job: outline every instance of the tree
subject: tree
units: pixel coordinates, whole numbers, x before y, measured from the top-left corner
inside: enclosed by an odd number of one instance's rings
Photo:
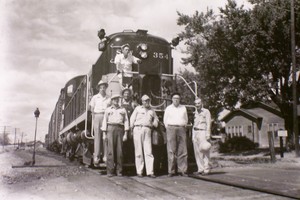
[[[185,30],[179,34],[180,39],[185,41],[187,57],[183,58],[183,63],[192,65],[199,74],[198,82],[200,87],[201,93],[205,95],[206,102],[210,110],[214,110],[216,115],[222,107],[233,111],[238,103],[246,104],[255,101],[269,102],[273,101],[281,111],[283,117],[285,120],[286,128],[291,134],[292,126],[292,107],[291,66],[290,9],[290,5],[289,1],[283,0],[249,0],[253,5],[253,9],[246,9],[242,6],[238,7],[235,1],[229,0],[224,8],[220,8],[220,14],[216,15],[211,9],[204,13],[195,12],[192,17],[178,12],[179,17],[177,21],[179,26],[184,26]],[[299,0],[295,6],[296,20],[296,29],[297,63],[299,64],[300,31],[300,8]],[[297,83],[298,91],[300,90],[300,76]]]
[[[2,133],[0,137],[0,144],[2,145],[6,145],[10,144],[10,137],[9,139],[8,133],[4,132],[6,133]]]

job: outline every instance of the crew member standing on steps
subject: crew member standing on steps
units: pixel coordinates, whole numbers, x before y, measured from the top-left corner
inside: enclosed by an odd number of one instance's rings
[[[107,83],[100,80],[97,86],[97,88],[99,91],[99,93],[93,96],[90,102],[90,109],[92,113],[93,124],[94,134],[95,135],[94,142],[94,149],[93,160],[94,166],[99,167],[99,165],[102,159],[103,159],[104,163],[106,160],[106,156],[105,158],[106,152],[106,144],[104,140],[103,142],[102,136],[102,132],[100,128],[101,128],[104,114],[105,110],[110,104],[110,98],[107,96],[106,91],[108,85]]]

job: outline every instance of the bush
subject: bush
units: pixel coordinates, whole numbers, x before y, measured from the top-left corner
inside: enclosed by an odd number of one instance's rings
[[[255,149],[255,143],[246,137],[244,136],[242,137],[233,137],[224,142],[225,143],[220,142],[220,146],[219,151],[221,153],[238,152],[251,150]]]
[[[50,144],[48,149],[51,151],[58,153],[60,153],[61,149],[61,143],[60,145],[58,141],[54,141],[54,142]]]

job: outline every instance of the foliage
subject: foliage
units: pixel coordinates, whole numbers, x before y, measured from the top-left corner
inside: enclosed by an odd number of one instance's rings
[[[220,145],[219,150],[220,153],[240,152],[243,151],[254,150],[255,148],[255,143],[246,137],[244,136],[242,137],[233,137],[229,139],[223,143],[221,142],[218,144]]]
[[[57,141],[56,140],[50,144],[48,148],[49,150],[57,153],[60,153],[61,149],[61,144]]]
[[[177,22],[179,26],[184,26],[185,30],[179,34],[180,39],[185,42],[187,48],[185,52],[188,56],[182,59],[184,64],[193,66],[198,74],[197,77],[199,88],[208,107],[215,117],[222,107],[233,111],[238,103],[246,104],[255,101],[267,102],[272,101],[279,107],[286,122],[287,129],[291,130],[292,103],[291,72],[291,54],[290,21],[290,2],[283,0],[272,0],[268,1],[258,0],[249,0],[253,5],[253,9],[246,9],[242,6],[238,7],[235,1],[229,0],[224,8],[220,8],[220,15],[215,15],[211,9],[204,13],[200,13],[196,11],[194,15],[190,16],[178,12],[179,17]],[[296,19],[296,46],[300,47],[300,25],[300,6],[298,0],[295,7]],[[297,63],[299,63],[300,53],[299,48],[297,51]],[[297,82],[298,92],[300,89],[300,77]]]
[[[0,137],[0,144],[2,145],[6,145],[10,144],[10,139],[8,135],[8,133],[2,133]]]

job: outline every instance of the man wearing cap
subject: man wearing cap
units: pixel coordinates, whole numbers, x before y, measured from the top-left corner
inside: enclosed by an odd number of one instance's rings
[[[175,176],[176,170],[176,163],[177,161],[178,172],[183,176],[187,176],[187,172],[188,164],[187,160],[188,154],[187,155],[186,127],[188,120],[187,110],[186,107],[180,104],[180,94],[175,92],[172,96],[172,104],[167,107],[165,111],[163,120],[166,128],[167,140],[168,164],[168,169],[169,177]]]
[[[146,167],[146,175],[152,178],[155,178],[153,166],[154,164],[154,157],[152,153],[152,142],[151,140],[152,128],[158,126],[158,118],[154,110],[151,109],[150,104],[150,99],[148,95],[143,95],[141,99],[142,101],[142,105],[136,107],[131,116],[130,121],[130,125],[133,130],[133,135],[135,151],[135,162],[137,175],[141,178],[144,168],[144,163]]]
[[[204,108],[202,102],[200,98],[196,98],[195,103],[196,109],[194,115],[193,136],[192,135],[193,140],[194,152],[198,170],[198,171],[193,173],[196,175],[201,175],[199,174],[205,175],[209,173],[209,165],[210,151],[211,145],[207,140],[211,139],[210,138],[211,132],[211,115],[209,110]]]
[[[118,72],[123,72],[123,81],[122,78],[122,74],[119,74],[118,76],[121,84],[123,84],[130,83],[132,78],[133,74],[127,72],[131,72],[132,70],[132,65],[133,63],[137,64],[141,62],[141,60],[134,56],[133,56],[131,51],[130,50],[130,46],[129,44],[125,44],[121,46],[121,53],[117,54],[114,61],[115,64]]]
[[[107,175],[110,177],[116,173],[118,176],[122,176],[123,170],[123,151],[122,153],[123,141],[127,141],[127,133],[129,130],[129,122],[127,113],[125,108],[119,106],[119,102],[120,96],[118,95],[113,95],[111,98],[112,105],[105,110],[104,118],[102,125],[103,137],[104,141],[107,137],[107,162],[106,160],[107,168]]]
[[[137,103],[132,100],[132,92],[129,88],[125,88],[122,92],[122,95],[121,106],[126,109],[128,116],[129,119],[133,111],[138,105]],[[126,142],[124,142],[123,146],[123,150],[124,162],[127,163],[133,163],[134,161],[134,146],[132,136],[132,134],[129,130],[128,134],[128,138]]]
[[[99,93],[93,96],[90,102],[90,109],[92,113],[93,122],[94,134],[95,135],[94,142],[94,148],[93,161],[95,166],[98,167],[102,157],[105,162],[106,158],[106,148],[105,141],[102,140],[102,132],[100,129],[102,125],[103,118],[105,110],[110,104],[110,99],[106,94],[106,90],[108,85],[107,83],[100,80],[97,86],[97,89],[99,89]]]

